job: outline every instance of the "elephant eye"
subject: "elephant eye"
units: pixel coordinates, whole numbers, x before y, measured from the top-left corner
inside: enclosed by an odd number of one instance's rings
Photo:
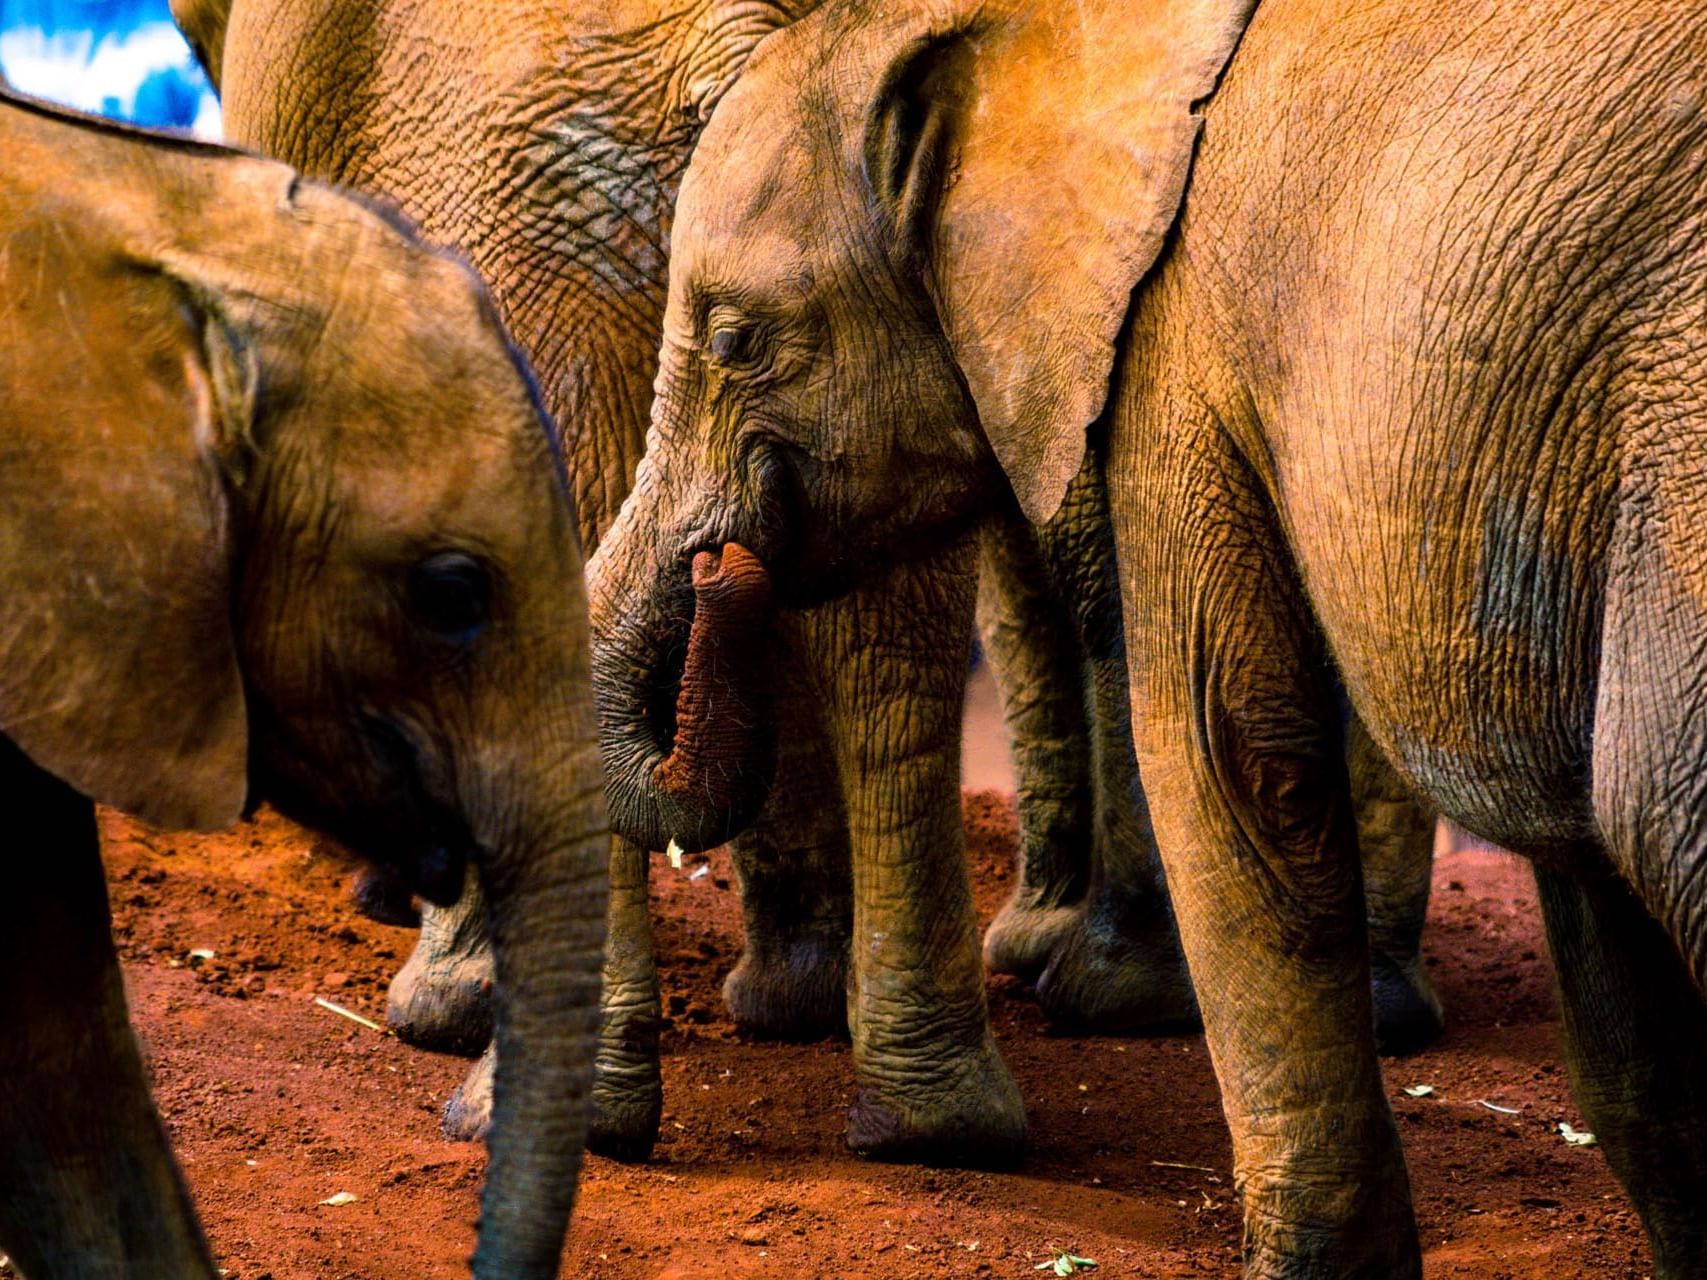
[[[750,324],[730,321],[724,321],[717,324],[711,332],[707,345],[708,354],[715,363],[726,366],[738,366],[751,363],[758,355],[759,341],[756,327]]]
[[[442,552],[431,555],[414,566],[409,573],[408,594],[411,610],[421,624],[445,638],[466,643],[482,628],[489,618],[492,595],[491,578],[485,566],[469,555],[458,552]]]

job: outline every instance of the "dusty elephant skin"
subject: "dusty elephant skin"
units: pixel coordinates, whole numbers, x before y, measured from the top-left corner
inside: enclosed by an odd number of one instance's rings
[[[592,599],[595,631],[671,588],[679,554],[736,540],[758,553],[784,596],[829,570],[853,580],[996,501],[995,464],[1033,521],[1054,514],[1097,433],[1114,520],[1137,754],[1234,1141],[1249,1277],[1415,1277],[1421,1272],[1406,1175],[1377,1063],[1337,668],[1370,741],[1428,801],[1467,828],[1537,860],[1581,1105],[1646,1223],[1660,1276],[1697,1276],[1707,1251],[1707,949],[1701,924],[1703,771],[1702,397],[1707,36],[1675,6],[1392,2],[1329,15],[1300,0],[1145,2],[1104,24],[1092,5],[1012,3],[907,7],[848,3],[822,9],[765,46],[706,126],[678,204],[653,434],[632,501],[599,556],[622,559],[624,537],[670,552]]]
[[[475,276],[385,216],[271,161],[126,130],[1,97],[0,338],[10,359],[0,382],[0,792],[15,818],[0,1016],[0,1246],[28,1276],[214,1277],[215,1273],[149,1098],[114,955],[92,805],[104,801],[160,825],[214,828],[263,800],[378,860],[429,900],[454,901],[470,865],[486,887],[500,988],[496,1032],[502,1045],[475,1276],[555,1276],[580,1164],[595,1040],[606,824],[592,713],[573,511],[538,401]]]
[[[232,139],[395,200],[435,238],[458,245],[492,284],[495,303],[539,374],[545,402],[561,425],[586,548],[597,547],[626,493],[642,449],[666,291],[665,233],[679,178],[705,116],[761,40],[809,6],[726,0],[670,7],[641,2],[554,5],[532,0],[472,5],[181,0],[174,8],[216,71]],[[848,1026],[855,1038],[857,1079],[875,1122],[871,1152],[952,1162],[1018,1151],[1024,1110],[988,1034],[982,968],[965,886],[957,762],[961,695],[973,609],[971,544],[927,564],[909,564],[822,609],[779,608],[766,643],[777,762],[763,813],[732,845],[744,898],[748,946],[724,990],[737,1021],[760,1033],[813,1038]],[[646,906],[646,855],[629,841],[616,841],[593,1148],[636,1158],[650,1152],[662,1103],[656,1049],[661,1017]],[[413,957],[393,991],[393,1017],[423,1040],[472,1039],[479,1034],[481,977],[465,905],[446,929],[428,920],[423,940],[444,950]],[[690,843],[728,832],[745,813],[718,805],[680,816]],[[454,1132],[478,1132],[485,1118],[471,1095],[448,1116]],[[890,943],[886,954],[847,945],[856,915]],[[904,618],[911,634],[871,655],[863,650]],[[680,639],[686,644],[692,595],[684,560]],[[850,848],[882,868],[867,875],[850,867]],[[674,687],[653,701],[659,715],[673,715]],[[881,964],[884,982],[861,981],[856,970]],[[856,880],[871,896],[856,907]]]

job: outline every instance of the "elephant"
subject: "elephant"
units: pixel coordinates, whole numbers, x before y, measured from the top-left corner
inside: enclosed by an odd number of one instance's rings
[[[1248,1277],[1419,1277],[1421,1264],[1408,1180],[1375,1053],[1341,690],[1375,751],[1453,822],[1534,862],[1579,1105],[1645,1222],[1658,1276],[1698,1277],[1707,1254],[1707,961],[1704,737],[1703,360],[1707,355],[1707,35],[1687,6],[1406,0],[1327,8],[1299,0],[1088,0],[1069,7],[1026,0],[834,1],[763,45],[706,125],[679,194],[650,443],[631,498],[589,566],[595,696],[625,707],[677,678],[647,627],[685,632],[682,682],[708,710],[687,743],[739,746],[767,676],[748,635],[766,600],[821,600],[923,554],[1008,497],[1046,523],[1091,454],[1108,490],[1139,767],[1232,1136]],[[631,752],[623,723],[601,710],[608,770],[620,777]],[[734,574],[736,600],[687,608]]]
[[[273,161],[67,114],[5,94],[0,109],[7,178],[0,190],[0,570],[0,789],[9,816],[7,922],[0,948],[0,1247],[26,1276],[216,1277],[215,1269],[151,1101],[114,950],[93,805],[103,802],[165,828],[221,828],[264,802],[388,867],[429,901],[454,902],[472,865],[491,909],[501,1058],[474,1276],[555,1277],[579,1169],[595,1051],[607,838],[573,505],[532,380],[473,273],[394,218]]]
[[[490,282],[500,311],[540,375],[543,398],[562,428],[584,546],[591,552],[614,516],[640,457],[665,291],[665,234],[677,184],[704,115],[760,40],[806,7],[726,0],[694,6],[492,3],[479,7],[312,0],[259,4],[176,0],[173,11],[220,87],[228,137],[322,176],[384,194],[438,239],[457,245]],[[833,608],[786,616],[776,635],[775,664],[785,678],[774,713],[787,730],[768,809],[732,846],[744,901],[747,947],[724,992],[739,1024],[762,1033],[812,1037],[847,1027],[854,888],[849,846],[894,872],[875,927],[911,956],[899,971],[936,973],[892,1011],[865,1017],[854,1055],[864,1115],[854,1144],[873,1154],[955,1161],[1001,1159],[1020,1149],[1024,1106],[989,1034],[980,951],[964,872],[957,756],[961,697],[973,620],[974,550],[970,538],[952,554]],[[591,1149],[622,1158],[645,1158],[655,1140],[662,1100],[657,1051],[662,1018],[652,951],[644,844],[619,841],[613,846],[606,997]],[[411,1037],[476,1047],[483,1038],[484,941],[477,901],[425,915],[421,944],[393,988],[393,1017]],[[447,1132],[467,1136],[483,1128],[491,1055],[478,1064],[447,1112]],[[915,620],[905,648],[862,651],[863,638],[907,615]],[[834,725],[888,718],[897,732],[869,750]],[[887,784],[902,759],[914,780],[902,793]],[[693,844],[715,842],[724,831],[707,828]]]
[[[1132,763],[1117,625],[1062,603],[1105,577],[1097,552],[1110,535],[1096,478],[1087,475],[1075,512],[1039,536],[1014,512],[901,577],[820,610],[784,611],[774,635],[783,757],[760,819],[733,839],[748,945],[724,990],[737,1023],[759,1034],[810,1037],[846,1027],[853,857],[905,860],[904,877],[874,894],[860,925],[891,940],[892,1014],[865,1017],[855,1054],[865,1116],[850,1131],[861,1150],[942,1160],[1016,1148],[1022,1126],[1018,1097],[988,1038],[978,949],[963,886],[956,749],[965,649],[976,595],[987,650],[996,660],[1018,749],[1023,848],[1019,891],[984,943],[989,967],[1036,976],[1053,1020],[1107,1031],[1179,1025],[1196,1015]],[[762,38],[812,7],[727,1],[678,9],[505,0],[469,15],[438,4],[175,1],[174,12],[221,89],[229,135],[312,172],[386,194],[432,233],[469,253],[542,378],[548,405],[564,425],[586,548],[596,548],[625,494],[640,453],[665,294],[664,230],[701,121]],[[613,852],[608,999],[593,1149],[631,1159],[649,1154],[661,1104],[656,1045],[661,1020],[641,848],[619,841]],[[1389,771],[1370,787],[1374,861],[1395,868],[1372,914],[1388,965],[1378,978],[1385,1044],[1411,1048],[1439,1031],[1440,1011],[1417,956],[1427,885],[1430,820],[1396,792]],[[392,988],[391,1021],[408,1040],[477,1053],[487,1037],[484,913],[473,898],[451,910],[427,910],[420,944]],[[450,1133],[479,1132],[491,1062],[477,1066],[446,1117]],[[895,633],[903,616],[918,630],[881,665],[848,652],[863,636]],[[706,824],[697,844],[735,830],[746,815],[727,813]],[[905,789],[888,785],[899,762],[923,755]],[[852,741],[853,731],[893,723],[890,741]],[[938,975],[921,991],[904,978],[929,966]],[[914,1083],[901,1061],[938,1063]],[[854,1003],[879,998],[862,980]]]

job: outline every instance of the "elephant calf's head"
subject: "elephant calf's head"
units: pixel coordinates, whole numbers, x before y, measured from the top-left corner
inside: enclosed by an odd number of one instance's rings
[[[277,313],[262,303],[236,324],[253,382],[250,461],[235,487],[243,553],[235,610],[239,662],[247,684],[253,783],[258,795],[403,874],[426,898],[448,905],[460,894],[466,857],[514,839],[517,796],[498,793],[563,761],[586,711],[572,703],[585,658],[572,513],[550,435],[525,373],[472,273],[344,198],[304,186],[293,197],[297,217],[321,225],[310,270],[330,287],[309,287]]]

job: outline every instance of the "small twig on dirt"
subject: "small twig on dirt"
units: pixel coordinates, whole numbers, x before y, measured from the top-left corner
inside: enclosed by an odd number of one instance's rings
[[[1521,1114],[1521,1109],[1502,1106],[1483,1099],[1474,1099],[1475,1103],[1491,1111],[1508,1115],[1516,1115]]]
[[[313,1002],[318,1006],[376,1032],[382,1035],[391,1035],[389,1029],[363,1016],[326,999],[316,996]]]
[[[1169,1168],[1202,1172],[1214,1175],[1215,1170],[1207,1167],[1184,1163],[1156,1160],[1151,1160],[1150,1164],[1155,1167]]]

